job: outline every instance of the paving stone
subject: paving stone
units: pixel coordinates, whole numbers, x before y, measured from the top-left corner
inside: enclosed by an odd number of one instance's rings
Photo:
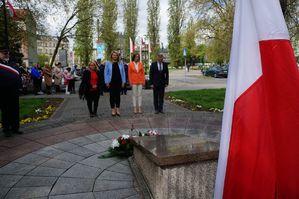
[[[90,139],[89,139],[86,137],[78,137],[80,138],[76,138],[68,141],[69,142],[77,145],[82,146],[89,144],[94,143],[94,141]]]
[[[137,194],[138,195],[134,195],[129,197],[123,198],[126,199],[142,199],[143,197]]]
[[[107,198],[111,199],[109,198],[118,199],[122,199],[127,197],[134,196],[137,194],[136,190],[131,188],[132,189],[124,189],[108,191],[99,192],[95,192],[94,194],[96,199],[105,199]]]
[[[133,175],[121,173],[114,172],[106,170],[107,171],[105,171],[97,178],[100,180],[107,180],[124,181],[133,181],[134,179]]]
[[[57,178],[55,177],[43,177],[29,176],[25,176],[14,186],[17,187],[40,187],[38,186],[47,187],[51,187],[55,182]]]
[[[122,160],[124,161],[120,161],[119,163],[124,165],[129,166],[129,164],[128,160]]]
[[[5,166],[0,168],[0,174],[5,174],[20,175],[24,175],[36,167],[34,166],[25,164],[17,163],[10,163],[6,165]]]
[[[99,143],[92,143],[94,144],[85,145],[84,147],[90,150],[95,152],[96,153],[100,153],[108,150],[108,148],[106,147],[101,146]]]
[[[0,188],[0,197],[1,199],[6,197],[5,196],[8,192],[10,189],[11,188],[1,187]]]
[[[88,149],[84,147],[78,147],[68,152],[70,153],[81,156],[85,157],[89,157],[95,154],[95,152]]]
[[[33,176],[39,176],[52,177],[56,177],[60,176],[63,172],[65,172],[66,169],[62,169],[46,167],[38,167],[36,168],[26,175]]]
[[[113,132],[108,132],[101,134],[110,139],[117,138],[121,135],[121,134],[116,131],[111,131]]]
[[[50,147],[46,147],[37,151],[33,152],[35,154],[41,155],[43,156],[52,158],[58,155],[59,154],[63,153],[63,151],[58,149],[52,148],[54,147],[48,146]]]
[[[45,167],[58,168],[62,169],[66,169],[70,167],[75,163],[71,162],[68,162],[61,160],[55,159],[51,159],[49,160],[39,166]]]
[[[80,161],[84,159],[84,157],[73,154],[66,152],[63,153],[55,157],[55,159],[61,160],[69,162],[76,162]]]
[[[62,195],[50,196],[49,199],[95,199],[95,198],[92,192],[87,192],[89,193],[82,193],[74,194]]]
[[[74,149],[78,147],[78,146],[74,144],[67,141],[66,142],[62,142],[54,145],[52,145],[52,147],[63,151],[67,151],[66,152]]]
[[[94,181],[96,180],[92,179],[88,179],[70,178],[59,178],[59,179],[53,188],[53,189],[50,194],[51,195],[56,195],[69,194],[78,193],[91,192],[93,187]]]
[[[95,135],[90,135],[85,137],[95,142],[105,141],[106,140],[110,138],[108,138],[102,134],[93,134]]]
[[[113,165],[117,163],[117,160],[112,158],[107,158],[103,159],[99,158],[100,154],[99,155],[95,155],[84,160],[79,163],[90,166],[104,169]]]
[[[25,188],[13,188],[10,190],[5,198],[8,199],[14,199],[19,198],[21,199],[34,198],[48,196],[49,193],[51,189],[51,187],[27,187]]]
[[[105,148],[108,149],[111,145],[112,144],[112,140],[109,139],[109,140],[98,142],[96,143],[99,144]]]
[[[31,154],[26,155],[14,161],[15,162],[19,163],[23,163],[33,165],[39,165],[48,160],[49,158],[39,155],[31,153]]]
[[[102,171],[102,169],[80,164],[76,164],[65,172],[62,176],[64,177],[81,178],[96,178]]]
[[[0,175],[0,187],[4,188],[5,187],[10,188],[8,187],[12,187],[24,176],[19,175]]]
[[[132,188],[134,187],[134,183],[131,181],[119,181],[101,180],[97,180],[94,187],[94,192],[106,191],[111,190],[125,189]]]
[[[107,168],[107,170],[115,172],[128,174],[132,174],[132,171],[130,167],[126,165],[122,164],[115,164],[117,165],[113,165],[112,167]]]

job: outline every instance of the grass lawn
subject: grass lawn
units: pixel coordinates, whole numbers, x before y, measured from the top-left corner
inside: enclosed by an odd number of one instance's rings
[[[42,107],[48,100],[49,99],[43,98],[20,98],[20,119],[22,119],[30,116],[35,114],[35,110]]]
[[[37,118],[38,117],[44,116],[43,118],[39,118],[38,120],[45,119],[51,116],[51,115],[60,104],[60,103],[64,100],[60,98],[20,98],[20,103],[19,101],[20,107],[20,120],[31,118]],[[23,122],[26,123],[32,122],[32,120],[34,119],[32,119],[29,121]],[[38,113],[37,114],[36,109],[42,110]],[[0,111],[0,118],[2,117]]]
[[[190,109],[195,110],[204,110],[211,111],[212,109],[216,109],[223,110],[224,104],[225,93],[225,89],[203,89],[203,90],[181,91],[172,91],[167,93],[167,96],[169,100],[175,103]]]

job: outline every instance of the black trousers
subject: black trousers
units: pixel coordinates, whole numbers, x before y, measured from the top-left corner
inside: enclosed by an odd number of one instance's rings
[[[34,90],[35,94],[36,94],[41,91],[41,83],[40,79],[34,78],[33,77],[33,82]]]
[[[75,93],[75,79],[71,79],[73,80],[69,80],[68,88],[68,92]]]
[[[153,91],[154,101],[154,105],[155,111],[163,111],[164,98],[165,88],[164,86],[154,86]]]
[[[86,93],[86,97],[88,109],[90,114],[96,114],[97,112],[98,104],[100,96],[99,92],[97,91],[90,91]]]
[[[111,108],[116,108],[114,107],[119,108],[120,106],[120,96],[121,88],[110,88],[110,104]]]
[[[6,94],[0,98],[0,106],[2,113],[2,119],[3,131],[6,132],[11,130],[11,131],[15,132],[19,130],[19,95],[18,90],[13,90],[15,91],[10,90],[6,90],[4,93]]]

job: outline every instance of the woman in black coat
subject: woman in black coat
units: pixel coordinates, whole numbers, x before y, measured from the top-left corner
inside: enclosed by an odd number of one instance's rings
[[[84,71],[82,79],[82,85],[79,87],[82,87],[84,93],[83,93],[87,101],[87,104],[90,115],[90,117],[96,117],[97,115],[98,101],[99,103],[101,84],[101,80],[100,78],[101,76],[97,66],[97,63],[95,62],[90,62],[89,65],[88,69]]]

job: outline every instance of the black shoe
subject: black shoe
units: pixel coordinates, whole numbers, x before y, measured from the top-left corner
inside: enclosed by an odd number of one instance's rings
[[[91,118],[95,116],[94,115],[93,113],[90,113],[90,116]]]
[[[97,113],[93,113],[94,117],[98,117]]]
[[[158,112],[162,113],[160,114],[164,114],[163,110],[162,110]]]
[[[155,113],[156,114],[158,114],[160,112],[156,110]]]
[[[23,132],[18,130],[14,131],[11,133],[18,134],[23,134]]]

